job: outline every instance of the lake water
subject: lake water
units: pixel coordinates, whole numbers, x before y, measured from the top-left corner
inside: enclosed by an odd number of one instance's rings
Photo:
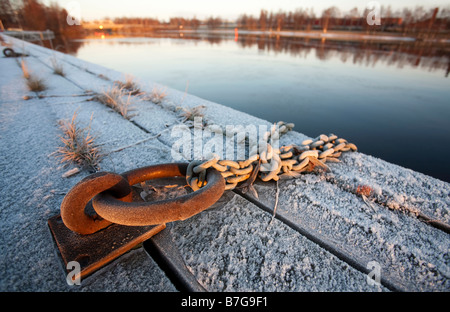
[[[188,86],[189,93],[245,112],[272,122],[283,121],[295,123],[295,130],[312,137],[332,132],[356,144],[359,151],[450,182],[449,158],[450,146],[450,45],[429,46],[417,43],[401,43],[326,41],[298,38],[281,38],[262,36],[205,36],[176,34],[164,37],[85,39],[76,53],[77,57],[135,76],[139,82],[157,82],[182,91]]]

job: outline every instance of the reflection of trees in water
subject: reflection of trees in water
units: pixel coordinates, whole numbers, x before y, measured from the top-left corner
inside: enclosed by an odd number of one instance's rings
[[[314,50],[317,59],[324,60],[328,60],[332,58],[340,59],[344,63],[350,61],[354,64],[369,66],[374,66],[379,63],[383,63],[390,66],[395,66],[402,68],[406,66],[419,67],[430,70],[445,70],[447,77],[449,73],[450,63],[450,52],[448,44],[443,44],[429,43],[418,41],[410,43],[404,42],[380,42],[364,40],[358,41],[351,41],[325,40],[306,38],[301,38],[285,37],[280,39],[263,36],[241,36],[238,41],[239,46],[243,48],[250,48],[254,46],[261,50],[278,53],[288,54],[305,58]]]
[[[349,62],[356,65],[371,66],[382,63],[388,66],[396,66],[400,68],[407,66],[418,67],[432,71],[444,69],[446,78],[450,71],[450,44],[429,43],[421,41],[409,42],[381,42],[365,40],[357,41],[328,40],[312,38],[284,37],[257,35],[240,35],[237,41],[238,46],[243,49],[252,48],[256,46],[258,50],[289,55],[297,57],[306,58],[313,52],[316,58],[325,61],[335,57],[344,63]],[[171,32],[153,33],[146,36],[139,36],[139,38],[166,38],[188,40],[196,42],[205,41],[212,45],[219,45],[224,42],[228,42],[235,39],[235,36],[216,34],[183,33],[178,32]],[[64,49],[58,49],[74,55],[83,43],[82,41],[72,41],[68,43],[63,41],[61,44]],[[111,43],[128,45],[149,44],[148,41],[126,40],[132,36]]]
[[[41,42],[33,42],[33,43],[44,46],[45,47],[51,49],[57,50],[57,51],[73,55],[77,55],[76,54],[78,50],[84,43],[83,41],[79,40],[77,40],[69,39],[63,36],[56,35],[54,39],[50,42],[49,40],[44,40]]]

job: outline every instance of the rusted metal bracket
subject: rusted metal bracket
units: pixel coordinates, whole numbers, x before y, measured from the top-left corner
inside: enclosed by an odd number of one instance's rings
[[[82,235],[72,231],[65,226],[60,215],[56,215],[48,220],[48,224],[58,249],[67,274],[71,271],[67,268],[67,264],[72,261],[77,261],[80,265],[80,273],[79,278],[83,279],[97,270],[145,241],[165,228],[165,224],[148,226],[126,226],[117,224],[113,224],[106,228],[94,234],[88,235]]]

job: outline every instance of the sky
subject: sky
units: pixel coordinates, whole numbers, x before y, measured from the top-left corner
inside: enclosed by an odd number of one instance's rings
[[[79,8],[80,14],[82,19],[87,21],[107,17],[111,18],[120,17],[150,17],[165,21],[174,16],[189,18],[196,17],[200,19],[212,16],[232,20],[236,19],[241,14],[250,14],[258,17],[261,9],[276,12],[280,10],[287,11],[293,11],[298,8],[313,8],[316,15],[320,16],[323,10],[332,6],[336,6],[342,11],[349,11],[356,6],[362,12],[371,0],[253,0],[134,0],[44,0],[43,2],[47,4],[54,2],[58,3],[61,7],[70,8]],[[448,7],[450,4],[450,0],[378,0],[379,4],[386,7],[390,5],[394,11],[399,8],[407,7],[424,6],[424,8],[439,7]]]

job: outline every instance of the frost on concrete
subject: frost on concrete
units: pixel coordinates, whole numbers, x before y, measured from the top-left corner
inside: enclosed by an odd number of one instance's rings
[[[158,268],[156,263],[147,255],[143,248],[139,248],[131,251],[121,257],[108,266],[101,269],[90,276],[84,281],[81,291],[86,292],[129,292],[156,291],[173,292],[177,291],[173,285]],[[136,278],[136,274],[139,274],[139,279]]]
[[[177,245],[184,257],[187,266],[202,285],[209,291],[337,291],[379,291],[377,287],[369,286],[366,280],[366,275],[352,268],[276,219],[270,225],[271,216],[236,194],[229,202],[220,207],[207,210],[191,219],[174,224],[172,234]]]
[[[346,155],[343,159],[342,164],[337,164],[333,171],[335,178],[339,180],[341,184],[364,185],[372,186],[376,191],[378,196],[387,198],[385,201],[391,209],[405,209],[412,212],[417,211],[430,217],[450,224],[450,184],[417,172],[387,162],[372,156],[359,153]]]
[[[344,191],[335,185],[326,182],[325,176],[310,174],[295,180],[279,181],[279,198],[277,210],[277,214],[282,216],[325,241],[336,246],[365,266],[371,261],[377,261],[381,265],[383,275],[396,282],[400,287],[411,291],[448,290],[450,286],[449,281],[449,257],[450,243],[447,233],[432,227],[407,214],[374,204],[368,205],[360,198],[351,193]],[[274,207],[275,185],[258,183],[256,188],[260,196],[260,201],[270,208]]]

